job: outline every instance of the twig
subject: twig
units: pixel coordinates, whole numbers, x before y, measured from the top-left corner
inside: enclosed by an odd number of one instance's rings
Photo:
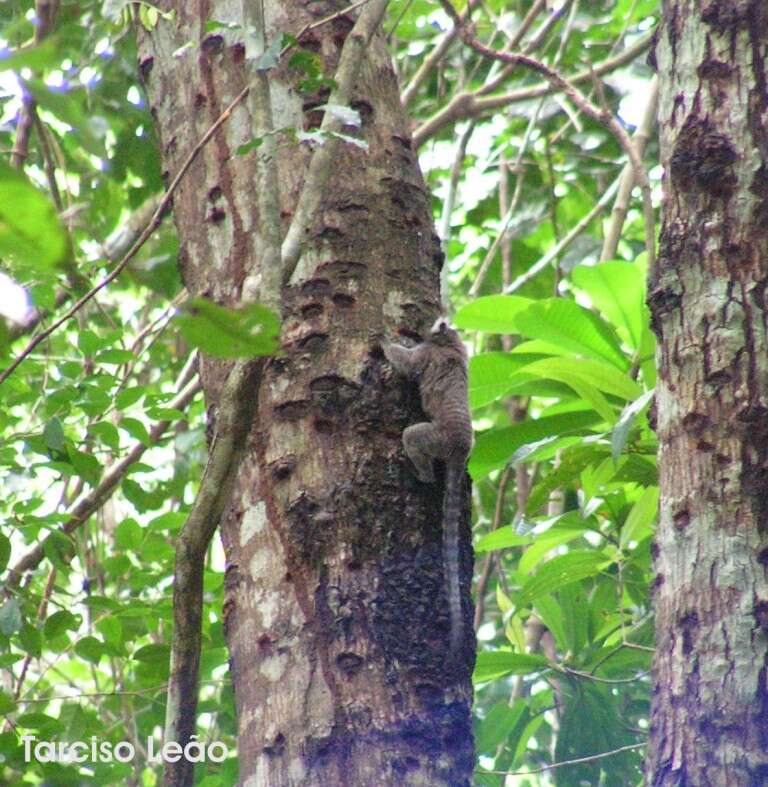
[[[342,122],[334,113],[326,109],[320,129],[323,136],[323,144],[314,151],[306,175],[303,187],[284,241],[281,248],[281,266],[282,282],[287,283],[291,280],[301,255],[301,248],[305,233],[316,215],[330,172],[338,141],[333,135],[341,130]],[[328,104],[347,106],[350,102],[353,86],[364,51],[382,19],[389,0],[370,0],[361,13],[343,45],[335,78],[336,86],[329,97]]]
[[[441,222],[438,232],[444,251],[447,252],[447,247],[450,237],[451,219],[455,202],[458,184],[464,159],[466,155],[466,149],[475,127],[475,122],[471,121],[461,136],[456,151],[451,170],[447,195],[443,205]],[[441,308],[444,315],[451,315],[451,304],[449,296],[448,278],[449,268],[446,258],[443,264],[440,274],[440,290]]]
[[[205,133],[190,152],[170,184],[149,222],[128,251],[109,274],[100,282],[78,299],[66,313],[30,341],[24,349],[0,375],[0,385],[2,385],[21,363],[32,353],[34,349],[74,315],[99,292],[121,273],[161,222],[163,215],[182,179],[199,153],[220,127],[229,117],[234,109],[249,92],[246,85]]]
[[[479,628],[483,615],[485,600],[485,591],[490,575],[493,552],[489,552],[485,557],[475,592],[476,601],[474,615],[474,625],[475,631]],[[504,508],[504,502],[506,490],[512,470],[511,466],[507,465],[504,470],[499,481],[493,521],[489,532],[493,532],[500,526]]]
[[[593,755],[557,762],[540,768],[516,772],[489,770],[482,770],[478,769],[476,773],[485,774],[511,776],[523,776],[540,773],[544,773],[557,768],[589,762],[613,756],[628,751],[640,749],[645,747],[646,743],[639,743],[624,746],[608,751]]]
[[[604,193],[589,213],[585,216],[554,246],[525,272],[512,282],[504,291],[507,294],[514,292],[536,276],[542,270],[578,237],[595,217],[601,213],[608,205],[618,189],[619,182],[617,178]]]
[[[37,112],[35,99],[27,92],[25,95],[10,160],[11,166],[20,170],[29,153],[29,139]],[[59,8],[59,0],[37,0],[35,4],[35,15],[37,22],[34,34],[34,44],[37,45],[44,40],[50,31]]]
[[[460,35],[464,43],[482,56],[510,64],[521,64],[545,76],[555,88],[565,93],[582,112],[605,127],[614,136],[632,164],[634,171],[634,176],[642,191],[649,273],[655,268],[655,240],[654,221],[649,182],[641,159],[626,130],[608,109],[601,109],[592,104],[578,89],[553,68],[527,55],[506,53],[490,49],[473,37],[470,31],[463,27],[459,16],[449,0],[438,0],[460,29]],[[590,69],[590,79],[594,79],[595,71]]]
[[[634,168],[629,161],[624,167],[620,175],[618,190],[611,215],[605,234],[602,249],[600,255],[600,262],[615,258],[622,229],[628,210],[631,192],[635,182]],[[639,156],[642,156],[655,124],[658,105],[659,86],[657,74],[651,81],[648,101],[640,123],[633,135],[633,143]]]
[[[435,135],[448,124],[473,117],[478,117],[515,103],[549,95],[559,90],[550,81],[535,84],[497,95],[489,96],[480,96],[475,92],[458,92],[451,101],[416,129],[413,134],[413,147],[418,148]],[[633,61],[651,45],[653,33],[649,33],[619,54],[609,58],[591,69],[580,72],[570,79],[570,84],[575,85],[590,81],[594,74],[602,75]]]
[[[458,29],[455,25],[452,29],[446,32],[432,51],[426,56],[410,81],[401,94],[401,103],[405,108],[412,101],[418,89],[432,70],[443,57],[457,36]],[[479,4],[479,0],[469,0],[468,7],[462,13],[462,19],[466,17],[471,8]]]

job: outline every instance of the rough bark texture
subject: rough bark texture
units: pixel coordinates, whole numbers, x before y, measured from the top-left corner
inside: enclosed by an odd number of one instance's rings
[[[248,785],[466,785],[472,772],[470,648],[460,671],[443,668],[449,628],[441,564],[441,485],[419,484],[401,449],[402,428],[418,419],[418,394],[389,370],[378,348],[376,336],[413,336],[433,322],[439,308],[440,244],[433,231],[429,201],[400,105],[395,75],[381,39],[376,39],[362,64],[353,105],[364,119],[361,133],[369,150],[344,145],[290,287],[283,290],[284,356],[267,363],[248,450],[221,530],[227,557],[225,622],[238,715],[241,782]],[[171,174],[187,151],[247,82],[243,46],[234,27],[204,33],[205,21],[240,23],[240,4],[213,0],[193,4],[175,3],[178,21],[140,36],[140,65],[161,141],[164,166]],[[236,157],[235,150],[251,138],[251,122],[245,101],[201,156],[173,202],[181,244],[180,265],[187,288],[225,304],[237,302],[244,278],[259,262],[255,152]],[[326,94],[306,95],[297,86],[303,75],[287,66],[269,72],[275,127],[317,128]],[[346,6],[347,2],[266,2],[268,33],[293,32]],[[310,151],[287,140],[278,147],[282,217],[290,221]],[[330,76],[353,19],[342,17],[301,37],[300,46],[320,57]],[[207,403],[214,409],[227,365],[207,360],[202,371]],[[468,591],[471,571],[467,495],[462,546],[465,629],[471,631]],[[172,55],[189,40],[194,45]]]
[[[658,269],[651,282],[649,300],[659,341],[657,403],[661,483],[660,522],[655,546],[657,647],[647,780],[650,785],[724,786],[768,784],[768,580],[768,356],[766,352],[766,284],[768,280],[768,104],[766,58],[768,11],[764,1],[666,0],[656,53],[661,85],[660,126],[665,199]]]

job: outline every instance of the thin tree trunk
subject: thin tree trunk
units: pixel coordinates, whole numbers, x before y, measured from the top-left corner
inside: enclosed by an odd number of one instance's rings
[[[656,53],[660,83],[661,156],[665,171],[663,217],[658,268],[651,280],[649,300],[658,339],[657,429],[660,442],[661,519],[655,544],[657,647],[647,779],[648,785],[735,786],[768,784],[768,425],[768,356],[766,352],[766,284],[768,277],[768,102],[766,62],[768,15],[764,1],[735,2],[665,0]]]
[[[418,394],[388,370],[378,347],[380,336],[414,336],[432,323],[439,309],[440,244],[433,230],[429,197],[414,153],[393,70],[381,38],[374,39],[359,69],[352,105],[362,117],[362,130],[344,129],[366,141],[368,150],[343,144],[290,285],[283,290],[283,356],[267,362],[258,396],[259,423],[254,424],[222,527],[227,563],[224,619],[238,719],[241,782],[250,785],[467,785],[474,765],[469,709],[472,695],[469,662],[453,672],[444,667],[448,630],[441,557],[441,485],[419,484],[400,447],[401,429],[418,418]],[[243,102],[204,151],[173,203],[180,240],[180,268],[189,291],[225,304],[237,303],[245,277],[257,270],[262,248],[256,203],[258,149],[240,157],[235,151],[253,136],[247,102]],[[169,173],[248,81],[239,28],[223,25],[205,34],[205,21],[243,23],[225,0],[211,0],[201,20],[199,7],[175,2],[177,19],[140,36],[140,62]],[[317,129],[328,89],[303,94],[298,83],[305,75],[287,65],[289,54],[269,74],[275,128]],[[265,1],[268,39],[280,32],[295,34],[349,4]],[[279,135],[278,158],[281,215],[287,224],[293,213],[310,154],[309,146]],[[355,17],[347,14],[301,35],[299,51],[318,55],[330,76]],[[208,408],[215,409],[228,364],[208,359],[201,370]],[[468,590],[471,571],[467,498],[462,550],[466,632],[471,632]]]

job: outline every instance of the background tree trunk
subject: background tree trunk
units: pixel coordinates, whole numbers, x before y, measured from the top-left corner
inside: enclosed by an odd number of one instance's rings
[[[661,86],[660,126],[665,198],[658,269],[651,282],[649,300],[659,341],[656,403],[660,444],[661,506],[655,552],[657,576],[655,590],[657,645],[651,736],[647,767],[649,785],[756,785],[768,783],[768,581],[768,357],[766,353],[766,284],[768,280],[768,99],[765,55],[768,42],[768,11],[761,0],[734,3],[666,1],[656,50]]]
[[[439,309],[440,244],[433,231],[429,199],[411,143],[394,73],[381,38],[376,38],[360,68],[353,106],[360,114],[367,151],[344,144],[291,285],[283,292],[283,356],[268,362],[259,394],[258,415],[222,527],[227,563],[225,622],[238,717],[241,781],[253,785],[468,785],[474,762],[470,725],[471,663],[451,672],[443,665],[448,629],[441,560],[442,485],[420,485],[401,450],[401,429],[418,418],[418,394],[387,369],[376,342],[381,334],[415,336],[433,321]],[[256,268],[261,252],[256,204],[256,151],[240,157],[234,151],[253,136],[246,102],[241,104],[199,158],[174,201],[182,275],[189,290],[225,304],[237,303],[244,278]],[[140,36],[140,64],[161,141],[164,169],[173,173],[190,148],[247,83],[241,28],[222,26],[206,34],[205,22],[243,23],[231,4],[215,0],[204,11],[175,2],[177,21]],[[269,75],[276,129],[319,127],[327,89],[303,94],[297,84],[305,76],[282,61]],[[300,3],[265,0],[268,34],[292,33],[345,7],[343,2]],[[290,220],[311,151],[284,136],[278,160],[282,217]],[[320,55],[326,75],[332,75],[353,17],[342,16],[301,36],[300,50]],[[205,359],[201,371],[208,407],[214,409],[228,365]],[[462,544],[466,631],[471,631],[468,591],[471,571],[467,506]]]

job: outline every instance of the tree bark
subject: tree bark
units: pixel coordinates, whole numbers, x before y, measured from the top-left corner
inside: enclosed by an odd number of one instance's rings
[[[660,83],[661,158],[664,169],[664,204],[658,268],[651,278],[649,297],[658,344],[659,377],[656,398],[661,494],[659,529],[654,547],[657,644],[647,780],[649,785],[768,785],[768,469],[768,357],[766,353],[766,285],[768,278],[768,102],[766,60],[768,11],[763,0],[728,2],[693,0],[665,0],[656,53]]]
[[[352,104],[363,120],[359,135],[369,149],[343,145],[293,277],[282,293],[283,355],[266,363],[248,444],[221,527],[227,562],[224,619],[238,719],[241,783],[249,785],[468,785],[474,762],[469,710],[472,696],[469,659],[453,671],[443,665],[449,629],[441,560],[442,484],[419,484],[401,449],[401,430],[419,418],[418,393],[390,371],[377,345],[381,335],[414,337],[432,323],[439,309],[440,244],[433,230],[429,198],[412,146],[394,72],[381,38],[376,37],[361,64]],[[257,203],[259,149],[239,157],[234,151],[253,137],[248,105],[245,101],[202,153],[174,201],[182,276],[189,291],[224,304],[238,303],[245,278],[257,270],[262,250]],[[238,4],[212,0],[202,7],[174,2],[177,20],[140,35],[140,66],[161,141],[164,167],[172,175],[184,155],[248,82],[241,28],[225,24],[205,33],[206,20],[243,25]],[[301,92],[302,75],[285,57],[268,73],[275,128],[318,128],[328,89]],[[295,209],[311,150],[282,134],[277,155],[283,233]],[[294,34],[348,5],[344,2],[299,3],[264,0],[269,40],[279,32]],[[325,75],[332,76],[354,17],[350,13],[302,34],[298,49],[320,57]],[[214,412],[229,364],[207,358],[200,366],[207,405]],[[465,631],[472,632],[469,587],[471,572],[467,494],[462,548]]]

